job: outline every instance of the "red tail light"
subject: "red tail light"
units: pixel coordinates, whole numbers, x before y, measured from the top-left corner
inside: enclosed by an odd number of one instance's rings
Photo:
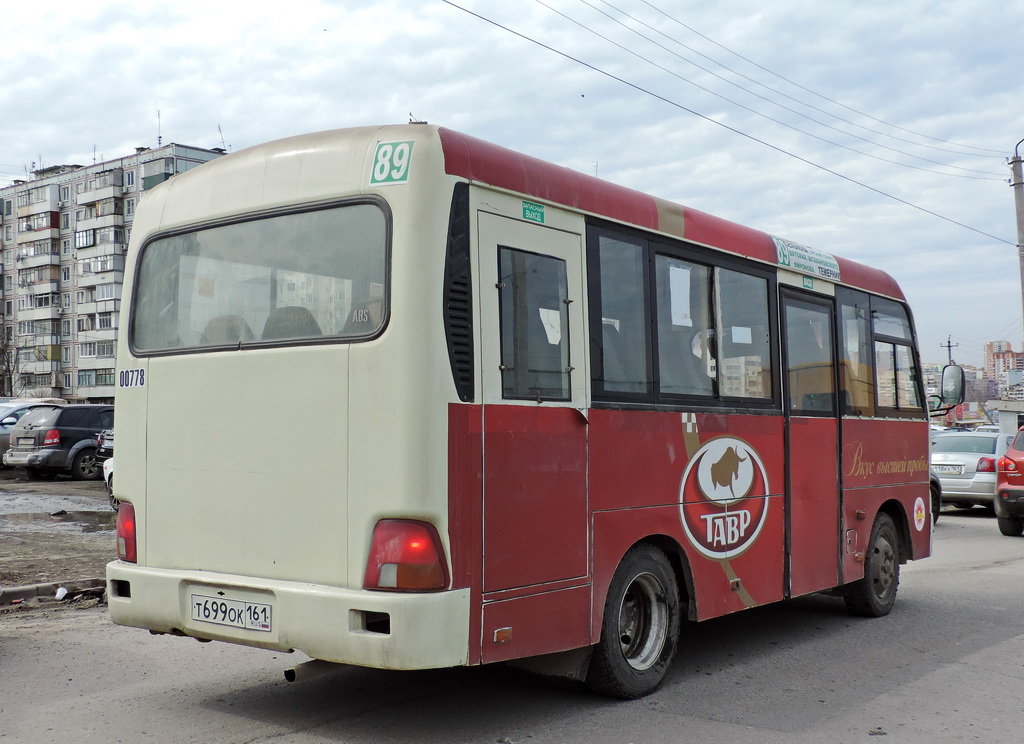
[[[984,457],[980,457],[976,467],[976,472],[993,472],[996,466],[996,462],[994,458]]]
[[[51,429],[46,434],[43,442],[43,446],[60,446],[60,432],[56,429]]]
[[[1017,463],[1005,455],[998,460],[998,470],[1004,472],[1016,472],[1018,469]]]
[[[374,530],[364,580],[364,588],[397,591],[427,591],[444,589],[448,582],[444,553],[436,529],[428,523],[414,521],[385,519],[378,522]]]
[[[136,524],[134,506],[127,502],[121,502],[117,517],[117,557],[121,560],[133,563],[137,562]]]

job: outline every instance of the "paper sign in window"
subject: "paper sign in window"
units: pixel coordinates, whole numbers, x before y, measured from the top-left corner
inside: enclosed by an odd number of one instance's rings
[[[561,341],[561,318],[558,309],[538,308],[539,313],[544,327],[548,343],[552,345],[558,345]]]
[[[690,304],[690,268],[675,266],[669,266],[669,272],[670,308],[672,325],[693,327]]]
[[[735,344],[752,344],[752,329],[749,327],[743,327],[733,326],[731,328],[732,342]]]

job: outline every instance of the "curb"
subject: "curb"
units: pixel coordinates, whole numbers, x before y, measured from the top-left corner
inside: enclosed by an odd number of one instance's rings
[[[51,582],[15,587],[0,587],[0,606],[11,605],[29,599],[39,597],[47,597],[54,600],[57,590],[62,587],[67,590],[66,596],[70,597],[90,590],[105,589],[105,579],[93,578],[66,583]]]

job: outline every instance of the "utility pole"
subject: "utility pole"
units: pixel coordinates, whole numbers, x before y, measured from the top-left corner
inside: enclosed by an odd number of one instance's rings
[[[951,352],[952,348],[958,347],[958,343],[955,344],[951,342],[951,336],[947,336],[947,344],[940,344],[940,347],[947,349],[948,357],[948,363],[951,365],[955,364]]]
[[[1022,139],[1015,147],[1014,157],[1008,162],[1011,169],[1011,179],[1010,184],[1014,191],[1014,198],[1016,218],[1017,238],[1017,248],[1021,279],[1022,310],[1024,310],[1024,173],[1022,173],[1022,160],[1018,150],[1024,139]]]

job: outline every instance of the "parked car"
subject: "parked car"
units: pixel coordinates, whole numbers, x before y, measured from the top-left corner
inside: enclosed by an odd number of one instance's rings
[[[31,409],[43,404],[65,405],[66,401],[56,398],[23,398],[21,399],[0,399],[0,438],[0,457],[9,447],[9,439],[11,430],[16,423]]]
[[[992,432],[952,431],[933,435],[931,450],[931,467],[939,478],[941,489],[941,501],[962,508],[968,508],[975,505],[982,505],[994,510],[997,462],[1006,450],[1008,442],[1012,437]]]
[[[96,457],[96,436],[100,431],[113,427],[114,409],[112,405],[89,404],[65,405],[42,405],[32,409],[19,420],[10,434],[10,447],[3,457],[3,464],[12,467],[24,467],[30,480],[68,472],[77,480],[98,480],[102,475],[101,467]]]
[[[114,431],[112,428],[101,431],[96,438],[96,450],[97,458],[101,464],[108,459],[113,456],[114,436]]]
[[[103,461],[102,466],[103,478],[111,507],[114,511],[118,511],[120,506],[120,501],[113,494],[112,489],[113,485],[114,463],[113,456]]]
[[[998,461],[996,495],[994,506],[998,524],[1001,534],[1009,536],[1021,536],[1024,532],[1024,427],[1013,438],[1006,452]]]

